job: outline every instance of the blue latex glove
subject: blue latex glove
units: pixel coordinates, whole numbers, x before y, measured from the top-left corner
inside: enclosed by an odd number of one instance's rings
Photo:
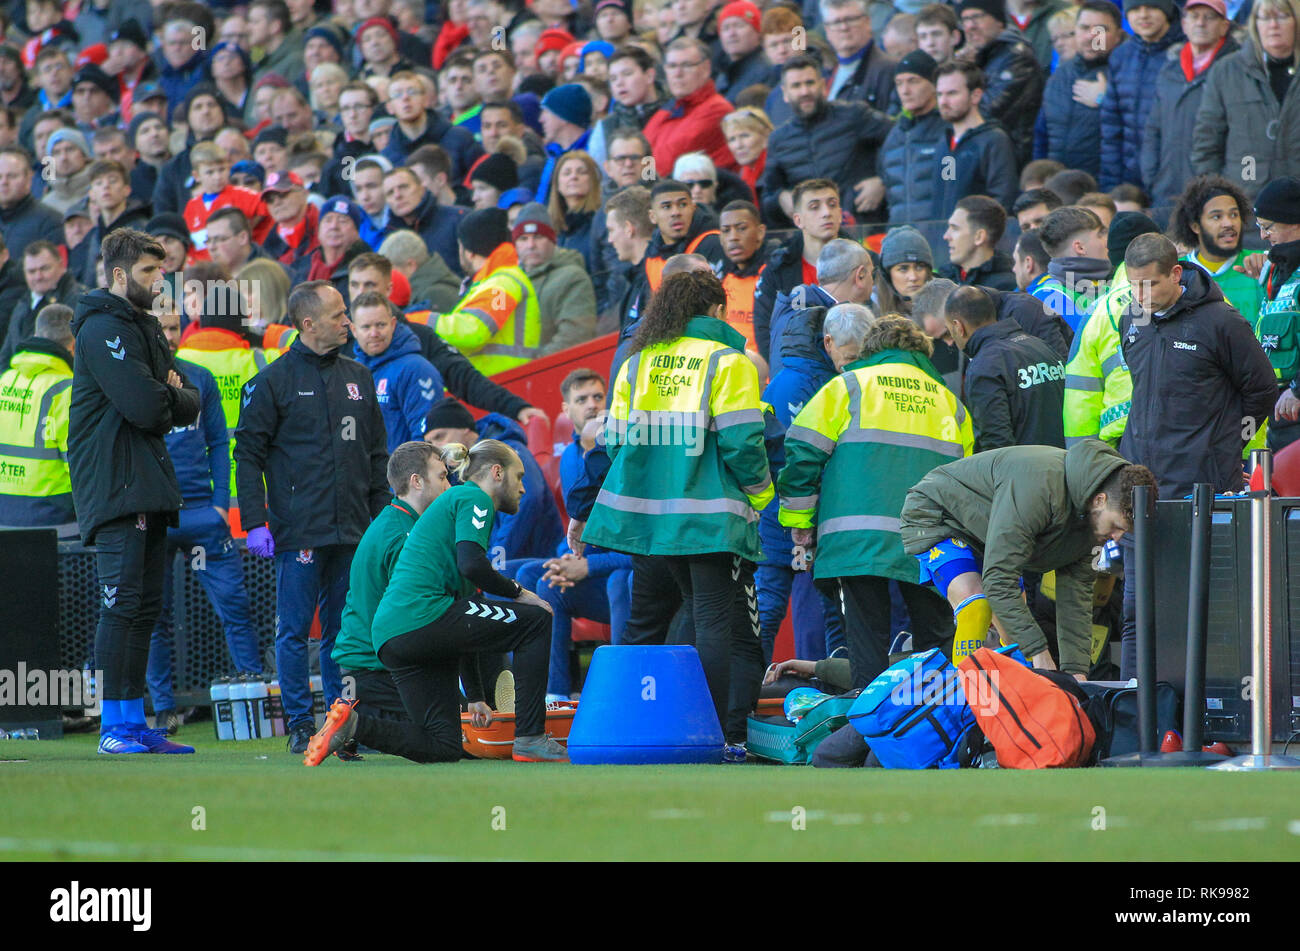
[[[247,547],[249,551],[258,556],[265,558],[273,557],[275,553],[275,543],[268,526],[264,525],[253,529],[247,535]]]

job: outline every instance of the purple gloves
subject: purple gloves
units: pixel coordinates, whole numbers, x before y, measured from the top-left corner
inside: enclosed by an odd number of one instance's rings
[[[247,547],[249,551],[258,556],[266,558],[274,557],[275,551],[275,543],[268,526],[262,525],[250,531],[247,537]]]

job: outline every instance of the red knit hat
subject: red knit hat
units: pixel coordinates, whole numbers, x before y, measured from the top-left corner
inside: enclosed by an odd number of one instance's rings
[[[742,19],[756,31],[760,31],[762,17],[758,6],[749,0],[734,0],[721,8],[717,20],[719,27],[726,18],[733,17],[738,17]]]
[[[358,41],[364,32],[371,27],[378,26],[384,28],[390,35],[395,45],[399,40],[399,36],[397,30],[394,26],[391,21],[384,17],[373,17],[363,22],[358,28],[355,35]]]
[[[542,31],[537,42],[534,47],[534,57],[539,58],[547,52],[562,50],[569,45],[575,42],[575,38],[567,31],[555,28],[551,28]]]

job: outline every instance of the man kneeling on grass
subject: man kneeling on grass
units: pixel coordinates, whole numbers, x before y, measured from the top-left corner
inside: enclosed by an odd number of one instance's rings
[[[1099,439],[1084,439],[1068,450],[1042,446],[1017,446],[991,450],[935,468],[908,492],[901,513],[901,533],[905,552],[919,559],[922,583],[933,584],[955,609],[958,642],[982,644],[993,620],[1004,644],[1016,643],[1037,668],[1056,669],[1044,634],[1031,615],[1022,595],[1020,576],[1025,572],[1057,572],[1057,630],[1061,669],[1084,681],[1090,666],[1092,593],[1098,547],[1108,539],[1119,540],[1133,525],[1133,488],[1138,485],[1152,486],[1151,505],[1156,497],[1154,475],[1145,467],[1131,464]]]
[[[480,440],[470,449],[455,443],[442,447],[442,459],[462,483],[442,493],[421,515],[409,533],[372,621],[372,642],[378,656],[391,675],[411,722],[375,719],[355,712],[355,701],[336,700],[321,730],[311,740],[304,762],[313,767],[355,738],[360,744],[422,763],[460,760],[462,752],[458,675],[462,654],[513,651],[517,694],[514,760],[526,762],[568,762],[565,748],[545,734],[545,695],[552,627],[551,606],[493,569],[485,553],[496,513],[514,514],[523,491],[523,465],[515,451],[497,440]],[[514,599],[510,605],[473,596],[476,588],[485,594]],[[491,713],[480,707],[474,709],[477,726],[489,723]]]

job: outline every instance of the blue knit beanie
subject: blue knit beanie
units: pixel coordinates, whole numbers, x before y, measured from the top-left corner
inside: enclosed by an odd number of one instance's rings
[[[546,93],[541,102],[542,108],[549,110],[560,118],[584,129],[590,126],[593,107],[589,94],[583,86],[575,83],[560,85]]]

